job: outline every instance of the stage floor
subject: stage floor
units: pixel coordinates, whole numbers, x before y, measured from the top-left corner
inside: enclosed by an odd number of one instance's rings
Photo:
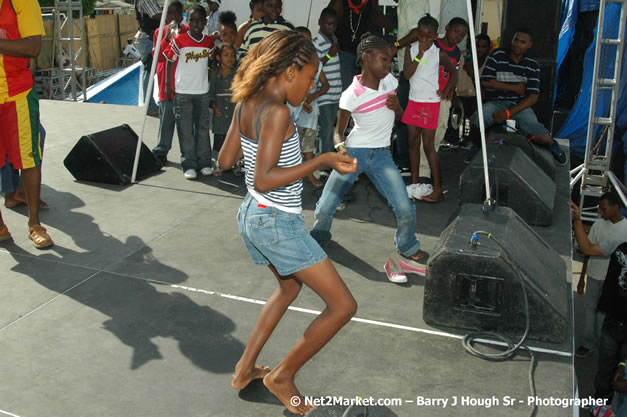
[[[3,301],[0,305],[0,414],[23,417],[160,416],[282,416],[291,414],[258,382],[239,392],[230,387],[232,372],[263,303],[277,287],[269,269],[254,266],[239,236],[235,216],[245,192],[242,178],[227,174],[193,182],[185,180],[178,165],[177,139],[168,164],[161,172],[137,184],[125,187],[76,182],[63,165],[63,159],[81,136],[126,123],[139,135],[144,112],[136,107],[41,100],[41,119],[47,131],[43,172],[42,198],[52,206],[40,214],[56,245],[51,250],[37,251],[27,237],[26,209],[9,210],[2,207],[2,214],[15,240],[0,243],[0,291]],[[422,320],[423,278],[411,275],[406,286],[389,283],[381,269],[393,249],[394,215],[369,181],[361,179],[353,193],[354,199],[335,217],[332,242],[326,250],[360,306],[354,319],[298,374],[297,383],[304,396],[384,399],[384,405],[370,408],[368,416],[528,416],[528,361],[524,354],[504,363],[487,362],[466,354],[459,339],[466,331],[430,327]],[[416,203],[421,248],[431,252],[457,206],[458,177],[464,167],[464,150],[440,152],[447,195],[441,204]],[[566,344],[528,343],[539,350],[535,377],[538,398],[563,400],[573,396],[572,328]],[[258,362],[273,366],[285,355],[324,304],[311,290],[304,289],[263,350]],[[555,222],[570,223],[568,205],[568,168],[559,169]],[[565,261],[571,282],[570,228],[544,236]],[[307,226],[311,226],[314,206],[320,192],[305,185],[304,210]],[[159,119],[147,118],[145,144],[155,146]],[[572,408],[541,406],[538,416],[572,416]],[[342,416],[346,405],[318,407],[311,416]],[[440,400],[438,405],[420,405],[420,398]],[[350,416],[364,415],[362,407],[355,408]],[[505,396],[515,399],[512,405],[504,405]]]

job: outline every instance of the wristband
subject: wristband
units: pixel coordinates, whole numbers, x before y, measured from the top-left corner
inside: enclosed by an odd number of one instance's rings
[[[330,56],[327,52],[326,56],[330,62],[331,61],[335,58],[331,56]]]
[[[341,143],[334,145],[334,147],[336,151],[340,149],[338,148],[344,147],[342,148],[346,149],[345,142],[341,142]]]
[[[619,368],[621,366],[625,367],[625,362],[619,362],[618,364]]]
[[[397,33],[397,28],[395,28],[391,31],[391,35],[392,33],[393,35]]]
[[[511,115],[509,110],[505,110],[508,121],[511,117]]]
[[[420,58],[416,57],[414,59],[415,62],[427,64],[428,66],[428,62],[427,61],[423,59],[418,59]]]
[[[393,44],[396,48],[400,48],[400,43],[397,41],[396,40]]]

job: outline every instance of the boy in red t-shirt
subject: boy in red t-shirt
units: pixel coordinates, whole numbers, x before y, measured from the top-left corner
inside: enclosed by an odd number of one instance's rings
[[[209,103],[209,83],[208,72],[209,58],[214,47],[214,42],[213,38],[202,33],[206,20],[206,12],[204,8],[196,5],[191,7],[188,11],[188,31],[175,37],[165,52],[168,61],[166,65],[166,94],[169,98],[174,93],[174,113],[181,152],[181,164],[185,178],[191,180],[197,178],[197,170],[202,176],[207,176],[213,173],[211,166],[211,150],[209,138],[209,124],[210,120]]]
[[[165,52],[174,36],[184,33],[188,30],[187,25],[180,26],[183,19],[183,4],[176,0],[169,5],[167,12],[166,19],[167,25],[162,28],[163,32],[159,56],[157,58],[157,67],[156,72],[158,84],[159,96],[159,115],[160,119],[158,136],[159,140],[158,144],[152,151],[155,156],[160,160],[164,166],[167,161],[167,155],[171,147],[175,127],[174,110],[174,93],[170,97],[166,93],[166,65],[167,61]],[[152,45],[156,45],[159,31],[155,31]]]

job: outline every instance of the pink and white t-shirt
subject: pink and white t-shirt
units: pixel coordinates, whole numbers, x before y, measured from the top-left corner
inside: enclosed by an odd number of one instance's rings
[[[187,32],[175,37],[164,53],[167,59],[172,62],[178,61],[174,76],[176,93],[183,94],[203,94],[208,93],[209,89],[208,72],[209,58],[214,47],[214,41],[212,37],[204,35],[201,40],[196,40]]]
[[[364,86],[360,82],[361,75],[354,77],[352,84],[342,94],[340,98],[339,107],[352,113],[352,117],[354,121],[354,127],[346,139],[345,143],[347,147],[362,148],[377,148],[390,146],[391,140],[391,135],[395,119],[395,112],[386,106],[387,95],[395,94],[399,82],[392,74],[388,74],[384,79],[380,80],[378,90],[374,90]]]

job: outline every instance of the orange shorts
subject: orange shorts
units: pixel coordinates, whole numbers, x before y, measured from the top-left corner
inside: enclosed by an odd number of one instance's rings
[[[38,97],[35,89],[32,89],[27,96],[11,102],[5,102],[0,104],[0,149],[0,167],[4,166],[6,159],[7,154],[9,161],[15,169],[26,169],[41,165],[41,155],[39,109]]]

